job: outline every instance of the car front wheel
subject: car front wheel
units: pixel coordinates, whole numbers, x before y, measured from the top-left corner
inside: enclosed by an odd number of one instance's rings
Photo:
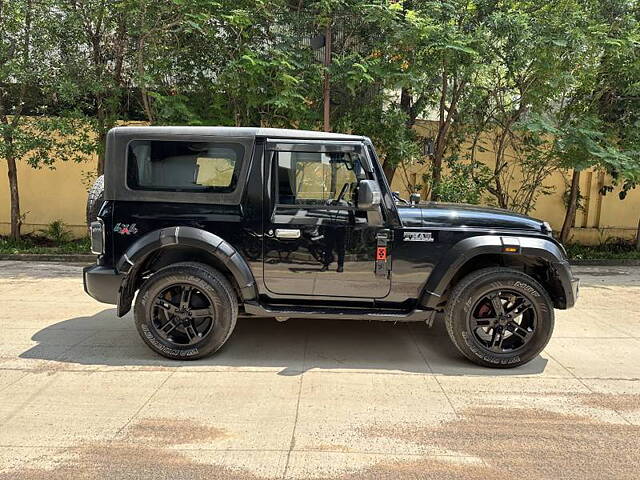
[[[479,270],[468,275],[461,280],[452,291],[445,314],[445,320],[448,333],[453,343],[462,354],[475,363],[485,367],[510,368],[522,365],[530,361],[538,355],[548,343],[554,327],[554,315],[553,304],[547,292],[537,280],[519,271],[500,267]]]

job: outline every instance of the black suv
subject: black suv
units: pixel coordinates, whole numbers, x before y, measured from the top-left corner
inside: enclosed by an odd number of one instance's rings
[[[273,317],[282,320],[292,317],[432,322],[437,312],[443,312],[448,333],[459,351],[478,365],[503,368],[521,365],[535,357],[549,341],[554,325],[554,308],[567,309],[575,304],[579,282],[572,275],[563,247],[553,239],[549,224],[503,210],[455,204],[406,202],[390,191],[371,142],[367,137],[319,132],[260,128],[205,127],[122,127],[111,130],[107,137],[103,203],[91,227],[92,249],[98,255],[97,264],[84,269],[84,290],[98,301],[117,305],[118,317],[128,313],[137,291],[134,313],[137,329],[150,348],[171,359],[197,359],[217,351],[231,335],[238,316]]]

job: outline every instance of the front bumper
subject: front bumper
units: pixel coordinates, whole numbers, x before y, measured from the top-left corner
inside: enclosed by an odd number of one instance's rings
[[[103,303],[112,304],[118,304],[118,299],[120,286],[122,282],[123,275],[117,272],[112,268],[105,267],[97,265],[92,265],[83,269],[83,280],[85,292],[95,299]]]
[[[564,293],[564,304],[556,306],[558,308],[565,309],[572,308],[576,303],[579,293],[579,278],[573,276],[569,262],[565,261],[554,263],[554,267]]]

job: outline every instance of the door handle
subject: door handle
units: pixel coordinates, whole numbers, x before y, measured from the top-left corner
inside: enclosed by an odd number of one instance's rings
[[[277,238],[290,239],[296,239],[300,238],[300,234],[301,234],[299,229],[276,229],[275,231],[275,235]]]

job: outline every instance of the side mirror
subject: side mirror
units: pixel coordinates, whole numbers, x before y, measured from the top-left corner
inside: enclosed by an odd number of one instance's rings
[[[358,184],[358,192],[357,201],[358,199],[357,207],[360,209],[369,209],[380,205],[382,196],[380,188],[378,184],[375,180],[361,180]]]
[[[421,195],[418,193],[412,193],[409,198],[409,201],[411,205],[417,205],[419,204],[421,199]]]

